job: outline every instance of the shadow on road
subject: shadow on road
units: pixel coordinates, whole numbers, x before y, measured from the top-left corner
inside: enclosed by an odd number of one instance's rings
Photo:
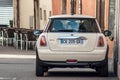
[[[69,71],[71,72],[67,71],[63,72],[58,71],[54,71],[54,72],[51,71],[45,74],[47,75],[44,76],[49,77],[101,77],[98,73],[94,72],[88,72],[90,71],[86,72],[88,71],[83,72],[85,71],[81,72],[83,71],[79,72],[74,71],[76,72],[72,71],[74,72]],[[116,77],[112,74],[114,73],[109,73],[109,76],[107,77]]]

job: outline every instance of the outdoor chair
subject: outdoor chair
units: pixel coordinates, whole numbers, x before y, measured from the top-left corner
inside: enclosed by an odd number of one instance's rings
[[[16,28],[14,34],[14,44],[15,48],[17,48],[18,49],[20,45],[21,51],[22,49],[22,43],[21,45],[22,41],[22,32],[26,29],[24,28]]]
[[[6,31],[7,27],[1,27],[0,30],[0,37],[2,46],[4,46],[6,42]]]
[[[4,46],[4,35],[3,28],[0,28],[0,41],[2,46]]]
[[[36,36],[35,38],[33,31],[35,30],[27,30],[27,33],[25,35],[26,49],[26,52],[29,48],[33,47],[31,48],[34,48],[36,41]]]
[[[5,40],[5,43],[8,46],[8,45],[13,45],[13,41],[14,41],[14,31],[16,31],[13,28],[6,28],[2,30],[5,32],[3,33],[4,39],[3,40]],[[5,33],[5,34],[4,34]]]
[[[24,47],[25,49],[26,38],[27,30],[30,30],[28,29],[23,29],[22,31],[21,29],[20,38],[20,43],[21,49],[22,51]]]

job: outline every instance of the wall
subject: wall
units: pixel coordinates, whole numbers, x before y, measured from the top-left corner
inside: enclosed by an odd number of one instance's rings
[[[71,14],[71,0],[67,0],[67,14]],[[80,14],[80,13],[79,6],[80,8],[79,1],[81,0],[76,0],[76,14]]]
[[[85,15],[90,15],[96,17],[96,0],[89,0],[89,3],[88,0],[82,0],[82,14]]]
[[[62,7],[62,0],[40,0],[39,3],[40,5],[38,10],[39,12],[39,16],[38,16],[40,19],[40,29],[43,29],[45,24],[46,24],[46,20],[47,22],[49,15],[50,17],[50,10],[52,15],[57,15],[61,14],[62,9],[61,5]],[[26,28],[30,28],[30,22],[34,22],[33,21],[29,20],[31,15],[32,17],[34,14],[34,8],[33,1],[35,0],[19,0],[20,2],[20,27]],[[89,0],[89,3],[88,0],[82,0],[80,1],[82,1],[82,14],[85,15],[89,15],[97,17],[96,16],[96,0]],[[104,19],[105,23],[104,21],[105,25],[105,29],[108,29],[108,12],[109,6],[108,8],[109,2],[109,0],[105,0],[106,5],[105,6],[105,17]],[[67,0],[67,14],[71,14],[71,8],[70,3],[71,5],[71,0]],[[80,4],[79,2],[80,0],[77,0],[76,0],[77,4],[76,5],[77,9],[76,10],[77,14],[80,14]],[[40,12],[40,7],[42,9],[41,11],[43,12]],[[44,19],[44,16],[46,15],[46,19]],[[45,13],[44,9],[45,11],[46,9],[46,14]],[[33,26],[34,28],[34,25]]]
[[[52,0],[38,0],[41,1],[39,3],[40,7],[39,5],[40,18],[40,29],[44,29],[44,27],[46,23],[48,20],[48,19],[52,14]],[[40,9],[41,7],[41,11]],[[57,3],[58,3],[58,2],[57,1]]]
[[[29,19],[31,18],[30,17],[32,18],[33,17],[34,13],[34,7],[33,0],[19,0],[20,2],[19,1],[20,7],[19,5],[20,10],[19,8],[20,12],[19,15],[20,13],[20,27],[23,28],[28,28],[29,29],[30,28],[30,24],[33,25],[32,28],[33,26],[34,28],[34,24],[32,24],[33,21]],[[34,18],[32,19],[34,20]],[[32,17],[31,17],[31,16],[32,16]]]
[[[52,3],[53,15],[60,15],[61,14],[61,10],[62,0],[52,0]]]
[[[117,64],[118,64],[118,70],[116,72],[118,71],[117,75],[118,75],[119,78],[120,79],[120,35],[119,34],[120,34],[120,26],[119,25],[120,25],[120,0],[116,0],[116,5],[115,6],[116,8],[115,8],[115,29],[114,28],[115,36],[114,37],[115,37],[115,50],[118,51],[115,54],[118,54],[118,63]],[[117,67],[114,67],[117,68]],[[118,48],[117,47],[118,47]],[[117,62],[117,61],[116,62]]]
[[[80,4],[82,1],[82,13],[83,15],[87,15],[96,16],[96,0],[89,0],[89,3],[88,0],[76,0],[76,14],[80,14],[80,6],[81,8]],[[57,0],[57,3],[56,0],[52,0],[53,2],[53,15],[60,14],[61,14],[61,10],[62,12],[61,8],[62,4],[62,0]],[[71,0],[67,0],[67,14],[71,14]],[[81,2],[80,3],[80,1],[81,1]]]
[[[67,0],[67,14],[71,14],[71,0]]]
[[[108,30],[108,20],[109,16],[108,18],[109,14],[109,0],[105,0],[105,17],[104,22],[105,20],[104,24],[105,22],[105,30]]]

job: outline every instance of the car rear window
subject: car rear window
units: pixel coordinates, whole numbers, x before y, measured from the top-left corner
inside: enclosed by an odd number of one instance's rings
[[[98,26],[95,20],[96,19],[88,19],[90,18],[84,19],[70,19],[66,18],[68,19],[53,19],[52,18],[51,23],[48,29],[49,32],[83,32],[94,33],[99,32]]]

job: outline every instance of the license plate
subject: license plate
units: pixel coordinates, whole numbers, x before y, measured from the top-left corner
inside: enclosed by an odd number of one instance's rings
[[[79,39],[61,39],[60,42],[62,44],[83,44],[83,40]]]

